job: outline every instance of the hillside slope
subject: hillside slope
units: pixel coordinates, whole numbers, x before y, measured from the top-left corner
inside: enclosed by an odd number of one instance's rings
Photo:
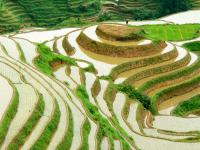
[[[5,1],[0,1],[0,32],[3,32],[15,30],[20,28],[24,26],[29,26],[34,24],[30,17],[29,16],[25,11],[22,6],[21,6],[17,3],[13,1],[9,0],[3,0]]]
[[[118,0],[120,1],[112,0],[52,0],[35,0],[31,1],[27,0],[0,0],[0,21],[1,19],[0,28],[0,32],[6,32],[16,30],[23,27],[36,25],[37,26],[54,26],[63,22],[66,24],[65,21],[72,17],[76,18],[79,22],[80,20],[89,21],[100,21],[118,19],[130,19],[141,20],[155,18],[159,17],[163,15],[167,14],[167,11],[161,14],[162,6],[160,0]],[[193,4],[192,8],[198,9],[200,5],[199,0],[192,0]]]

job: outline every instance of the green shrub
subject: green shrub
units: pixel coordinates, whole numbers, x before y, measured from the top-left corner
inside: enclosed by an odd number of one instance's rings
[[[135,20],[141,20],[154,19],[158,17],[159,15],[158,11],[156,10],[151,10],[144,8],[136,8],[132,10],[132,13]]]
[[[58,61],[64,62],[65,63],[69,65],[73,65],[77,66],[77,65],[76,61],[72,58],[65,56],[53,53],[50,49],[50,48],[43,44],[38,44],[37,47],[37,51],[39,54],[40,55],[36,58],[34,60],[35,65],[46,74],[51,75],[53,75],[53,69],[51,65],[51,63]]]
[[[111,18],[112,18],[110,14],[106,12],[103,13],[98,16],[97,22],[98,20],[99,22],[111,20]]]
[[[144,107],[145,108],[148,110],[150,110],[151,102],[151,98],[138,91],[131,86],[130,85],[120,84],[121,85],[117,85],[117,89],[122,92],[126,94],[127,96],[128,94],[129,99],[135,99],[139,101]]]
[[[67,19],[66,19],[62,22],[56,25],[54,28],[69,27],[79,27],[87,25],[91,24],[90,23],[85,21],[80,20],[80,18],[79,17],[75,18],[76,17],[71,17]]]

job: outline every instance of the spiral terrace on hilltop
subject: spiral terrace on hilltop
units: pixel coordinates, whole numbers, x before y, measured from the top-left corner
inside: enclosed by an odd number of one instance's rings
[[[139,34],[142,34],[143,30],[138,28],[123,25],[111,24],[100,24],[102,25],[98,25],[97,29],[96,27],[96,32],[98,36],[104,39],[105,39],[113,41],[138,41],[143,39],[143,37]]]
[[[200,146],[199,139],[200,119],[199,115],[200,109],[200,46],[199,37],[200,25],[196,17],[200,12],[196,11],[184,12],[186,13],[177,14],[155,21],[130,22],[129,26],[118,23],[107,23],[79,28],[66,28],[55,30],[35,30],[21,31],[0,36],[0,88],[1,92],[0,113],[0,150],[7,150],[36,150],[40,149],[45,150],[75,150],[79,149],[86,150],[107,150],[111,149],[120,150],[140,149],[145,150],[174,150],[178,149],[185,150],[198,150]],[[186,19],[193,14],[194,18]],[[128,6],[133,3],[127,1]]]
[[[130,28],[123,25],[101,25],[97,27],[97,32],[99,36],[105,39],[111,39],[111,41],[115,40],[119,42],[117,43],[109,43],[109,40],[100,41],[96,41],[92,39],[93,38],[86,35],[87,31],[90,31],[90,28],[94,28],[92,27],[87,28],[83,31],[82,31],[77,39],[78,44],[83,48],[92,52],[99,54],[115,57],[127,57],[125,58],[133,57],[137,57],[146,56],[160,52],[166,46],[165,42],[156,42],[142,43],[142,36],[140,36],[141,32],[143,32],[139,29]],[[115,30],[119,30],[119,32],[115,33],[114,32]],[[129,42],[126,46],[126,43],[122,43],[128,41],[129,41]],[[106,30],[103,29],[106,28]]]

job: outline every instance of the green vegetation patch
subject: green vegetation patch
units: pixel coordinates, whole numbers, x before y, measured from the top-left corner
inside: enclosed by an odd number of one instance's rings
[[[148,25],[140,26],[140,28],[144,29],[144,33],[143,36],[149,39],[155,40],[170,41],[181,41],[193,39],[198,37],[199,35],[200,37],[200,24],[185,24],[181,25],[175,24],[165,24],[163,25]]]
[[[47,149],[48,146],[58,126],[60,118],[60,112],[58,104],[56,102],[55,106],[55,110],[53,115],[50,121],[44,130],[42,134],[36,142],[31,148],[31,150],[40,150],[40,149],[42,150]]]
[[[62,142],[61,142],[57,148],[57,150],[66,150],[70,149],[72,142],[74,134],[73,133],[74,126],[72,113],[70,109],[68,109],[69,111],[69,122],[67,132],[65,135],[65,137],[64,137]]]
[[[65,63],[65,64],[77,66],[77,65],[76,61],[72,58],[58,54],[53,53],[50,49],[49,47],[48,47],[44,44],[38,44],[37,46],[37,50],[39,54],[39,55],[34,61],[35,65],[46,74],[51,75],[53,75],[53,65],[54,67],[53,63],[58,63],[58,65],[61,64]]]
[[[200,111],[200,94],[197,95],[187,100],[182,102],[172,111],[172,115],[184,117],[190,114],[191,113],[198,111]]]
[[[118,86],[117,84],[117,89],[122,92],[126,94],[127,96],[128,94],[129,99],[137,99],[144,107],[145,108],[149,110],[151,105],[151,98],[138,91],[131,86],[132,85],[119,84]]]
[[[25,142],[27,138],[31,133],[34,128],[37,124],[39,120],[42,116],[44,111],[45,105],[43,98],[43,97],[44,96],[40,95],[39,99],[34,111],[31,116],[27,121],[23,128],[20,131],[15,137],[9,145],[8,148],[8,150],[18,150]]]
[[[15,93],[13,94],[15,94],[13,99],[7,110],[7,111],[4,116],[0,124],[0,145],[2,144],[5,138],[11,122],[15,116],[18,110],[19,99],[19,95],[17,90],[15,88]]]
[[[200,54],[200,41],[194,41],[196,42],[187,43],[183,45],[183,46],[189,50],[198,54],[199,56]]]
[[[125,149],[130,149],[129,145],[126,141],[110,124],[108,120],[101,115],[97,107],[90,103],[89,97],[85,87],[82,85],[78,87],[76,91],[77,96],[81,99],[83,104],[87,110],[87,111],[89,114],[89,115],[94,121],[98,122],[99,126],[99,130],[97,135],[98,145],[99,145],[98,148],[99,150],[100,148],[99,142],[102,140],[102,137],[107,136],[111,141],[115,139],[119,139],[122,143],[124,147],[122,148]]]
[[[82,144],[80,150],[88,150],[89,149],[88,140],[89,135],[91,128],[91,126],[89,120],[87,119],[84,123],[83,127],[82,128],[82,138],[84,139]]]
[[[19,19],[17,17],[15,18],[12,16],[15,14],[13,14],[6,8],[5,7],[3,4],[2,0],[0,2],[0,33],[3,33],[15,31],[20,29],[21,28]]]
[[[193,0],[136,0],[117,0],[119,1],[111,0],[58,0],[60,1],[52,0],[39,0],[35,1],[25,0],[1,0],[0,11],[0,32],[7,32],[19,30],[21,28],[29,26],[44,26],[42,27],[69,26],[80,25],[79,20],[83,20],[86,22],[90,21],[92,22],[110,20],[123,20],[125,19],[144,20],[161,17],[172,13],[179,12],[199,7],[199,3]]]
[[[64,20],[64,21],[58,24],[54,27],[52,28],[56,28],[69,27],[80,27],[94,24],[94,23],[87,21],[80,20],[80,18],[71,17]]]

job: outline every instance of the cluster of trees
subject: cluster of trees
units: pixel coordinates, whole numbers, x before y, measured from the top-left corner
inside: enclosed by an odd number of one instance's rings
[[[192,7],[193,0],[153,0],[156,2],[160,5],[160,9],[158,10],[151,10],[147,8],[145,8],[145,5],[143,9],[134,9],[133,13],[134,17],[134,19],[138,20],[151,19],[152,19],[167,15],[168,14],[184,11],[191,9]]]
[[[77,1],[73,0],[68,0],[66,1],[67,7],[71,12],[82,13],[93,11],[95,12],[100,10],[101,8],[100,1],[98,0],[85,1],[79,0],[81,1],[77,4],[74,3]],[[77,5],[77,7],[73,7],[76,5]]]
[[[133,10],[133,15],[135,20],[141,20],[154,19],[160,17],[160,15],[159,11],[155,10],[151,10],[146,8],[137,8]]]
[[[167,15],[168,14],[174,13],[182,11],[185,11],[191,9],[192,5],[194,0],[153,0],[151,1],[157,3],[158,6],[161,6],[154,9],[154,10],[147,8],[144,2],[144,7],[142,8],[134,8],[123,10],[121,10],[122,12],[132,14],[134,19],[137,20],[153,19],[156,18]],[[119,4],[120,6],[120,2],[119,0]],[[142,1],[141,2],[142,4]]]
[[[192,4],[193,0],[155,0],[159,2],[160,2],[161,6],[161,10],[160,13],[164,15],[167,14],[174,13],[187,10],[191,8],[192,6]]]
[[[58,8],[56,4],[59,3],[55,0],[40,0],[40,5],[29,3],[28,0],[10,0],[20,5],[25,9],[25,11],[33,20],[33,21],[42,26],[47,26],[54,25],[65,20],[62,18],[74,17],[88,17],[93,16],[99,13],[103,8],[102,3],[107,0],[60,0],[59,4],[61,3],[62,8]],[[138,7],[133,4],[133,6],[125,8],[119,6],[126,4],[125,2],[132,0],[117,0],[119,15],[114,14],[116,13],[105,12],[99,15],[97,21],[103,21],[115,19],[124,19],[129,18],[137,20],[144,20],[158,18],[165,15],[178,12],[187,10],[191,8],[193,3],[196,0],[134,0],[140,3],[142,7]],[[156,8],[153,9],[147,5],[153,3],[154,3]],[[0,9],[4,8],[3,7],[3,0],[0,0]],[[51,15],[51,21],[48,20]],[[48,13],[51,12],[51,14]]]

